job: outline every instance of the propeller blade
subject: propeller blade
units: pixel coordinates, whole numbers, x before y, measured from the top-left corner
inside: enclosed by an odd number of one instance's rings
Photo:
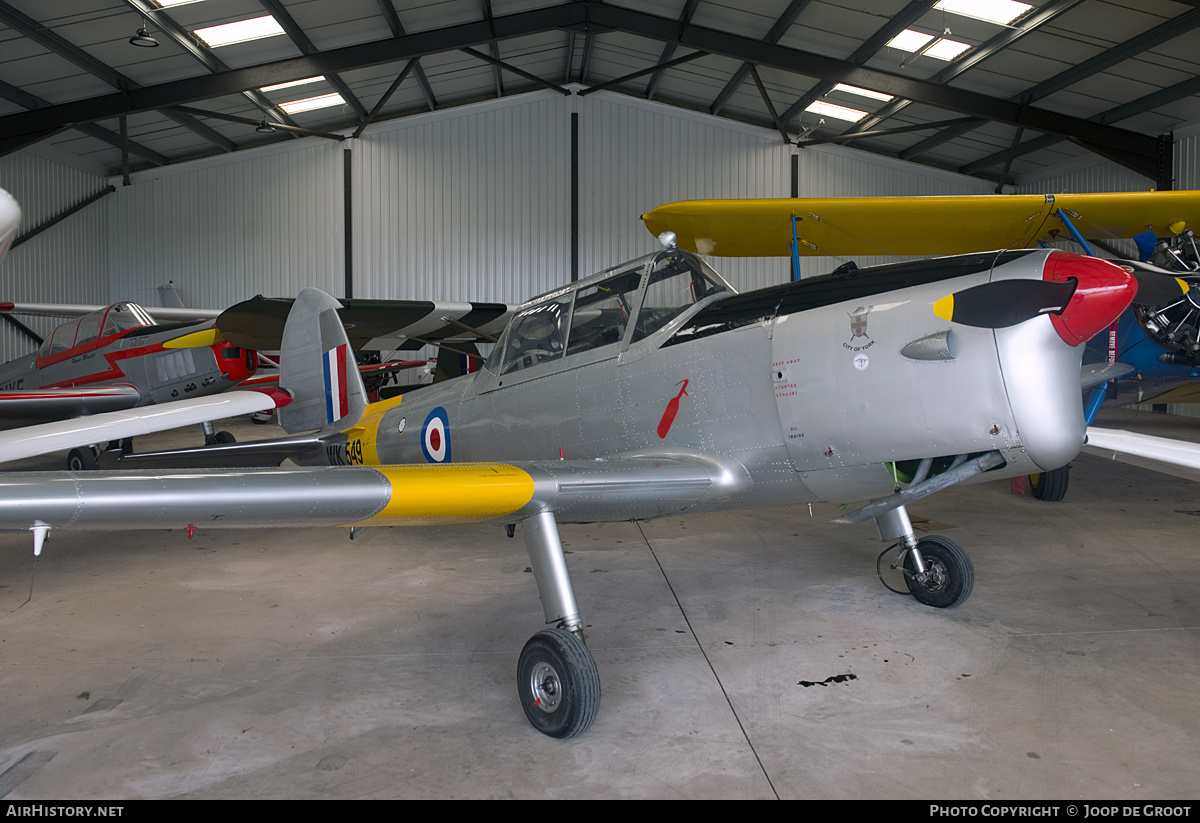
[[[942,298],[934,303],[933,312],[943,319],[960,324],[984,328],[1003,328],[1015,325],[1042,314],[1059,312],[1068,304],[1076,288],[1075,281],[1053,282],[1042,280],[1015,279],[991,282],[960,291]]]
[[[1133,301],[1134,305],[1152,307],[1174,302],[1189,291],[1189,285],[1171,272],[1149,264],[1133,261],[1121,261],[1117,264],[1131,273],[1137,281],[1138,287],[1136,295]]]

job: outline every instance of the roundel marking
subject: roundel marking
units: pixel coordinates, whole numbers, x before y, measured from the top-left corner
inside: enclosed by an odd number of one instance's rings
[[[433,409],[426,418],[422,427],[422,449],[424,456],[429,463],[437,463],[450,462],[451,456],[448,416],[444,408],[439,406]]]

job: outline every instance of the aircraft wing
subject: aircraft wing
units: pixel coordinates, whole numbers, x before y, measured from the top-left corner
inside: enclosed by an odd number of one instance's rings
[[[52,452],[65,450],[238,415],[273,409],[287,404],[291,398],[287,393],[277,389],[261,391],[236,391],[126,410],[96,414],[74,419],[29,426],[0,433],[0,463]]]
[[[1082,450],[1086,453],[1195,481],[1200,481],[1200,444],[1119,430],[1089,427],[1087,431],[1087,441]]]
[[[1050,231],[1063,228],[1054,211],[1063,209],[1086,239],[1130,238],[1149,229],[1157,236],[1173,235],[1172,224],[1200,222],[1200,191],[1081,194],[707,200],[682,201],[661,206],[642,216],[648,230],[655,235],[668,230],[675,233],[680,247],[694,252],[725,257],[790,256],[795,216],[800,256],[950,255],[1002,248],[1024,248],[1051,238]]]
[[[428,344],[495,342],[516,307],[500,303],[344,299],[338,313],[354,350],[417,350]],[[227,341],[243,348],[272,351],[280,349],[283,329],[294,299],[257,297],[231,307],[218,316],[217,326]]]
[[[67,317],[82,316],[108,307],[104,305],[0,302],[0,313],[14,314],[26,316]],[[216,319],[222,312],[218,309],[171,308],[141,306],[144,310],[158,322],[184,322]]]
[[[0,529],[126,529],[202,527],[234,528],[292,526],[301,521],[307,526],[366,526],[429,525],[485,522],[512,523],[549,511],[561,522],[658,517],[686,510],[713,498],[745,494],[752,486],[747,472],[737,461],[688,452],[655,455],[639,454],[602,460],[554,461],[512,464],[476,463],[366,467],[362,466],[237,470],[126,472],[21,472],[0,474]]]
[[[132,408],[141,400],[141,394],[135,386],[124,384],[105,384],[107,385],[64,388],[47,388],[0,391],[0,426],[16,424],[25,421],[44,421],[91,415]]]

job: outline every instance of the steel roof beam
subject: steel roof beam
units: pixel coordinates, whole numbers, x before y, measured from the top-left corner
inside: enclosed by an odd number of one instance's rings
[[[228,66],[200,43],[198,39],[174,22],[163,10],[151,5],[145,0],[124,0],[127,4],[154,24],[162,34],[203,65],[211,72],[215,73],[228,70]],[[296,125],[294,121],[281,109],[256,89],[248,89],[240,91],[246,100],[265,114],[272,116],[279,121],[289,125]]]
[[[1068,87],[1081,80],[1092,76],[1156,46],[1174,39],[1200,25],[1200,10],[1184,13],[1054,76],[1011,98],[1013,102],[1027,98],[1032,102]],[[978,121],[972,124],[956,127],[930,137],[901,152],[899,156],[903,159],[910,159],[933,149],[946,142],[969,132],[979,125]]]
[[[1146,170],[1157,169],[1159,150],[1157,138],[1032,106],[1028,107],[983,94],[915,79],[898,74],[858,66],[846,61],[696,26],[688,26],[681,31],[674,21],[616,6],[596,5],[591,8],[591,20],[625,32],[706,51],[759,65],[863,87],[922,102],[944,109],[1076,139],[1096,149],[1105,149],[1138,158]]]
[[[892,39],[927,12],[937,0],[912,0],[909,4],[859,46],[846,61],[856,66],[863,65]],[[800,112],[832,90],[836,83],[823,80],[812,86],[808,92],[785,111],[782,116],[785,123],[790,123]]]
[[[701,0],[686,0],[684,7],[679,16],[678,21],[681,28],[689,23],[698,5]],[[657,91],[662,78],[663,68],[654,73],[645,90],[646,99],[653,99]],[[674,44],[669,43],[664,46],[657,64],[665,67],[673,58],[676,48]]]
[[[979,93],[909,78],[899,74],[866,68],[843,60],[692,25],[682,27],[674,20],[625,8],[582,0],[409,35],[204,76],[189,78],[0,117],[0,132],[16,135],[236,93],[243,90],[358,67],[376,65],[557,29],[597,31],[611,29],[803,75],[870,88],[956,112],[1068,137],[1099,147],[1128,152],[1156,169],[1159,150],[1157,139],[1111,126],[1034,107],[1028,107]]]
[[[1133,101],[1093,116],[1092,120],[1096,122],[1117,122],[1153,108],[1164,105],[1200,92],[1200,75]],[[1074,139],[1069,136],[1055,135],[1045,135],[1019,144],[1014,152],[1017,157],[1055,144],[1064,139]],[[965,174],[973,174],[1004,161],[1009,151],[1004,150],[964,165],[957,170]],[[1161,169],[1154,173],[1149,173],[1139,166],[1130,165],[1126,159],[1120,159],[1119,147],[1114,147],[1112,159],[1159,182],[1163,182]],[[1098,150],[1079,139],[1080,144],[1094,151]]]
[[[408,61],[404,68],[381,97],[366,118],[362,120],[351,136],[357,139],[374,120],[383,107],[408,76],[416,67],[416,58]]]
[[[182,106],[178,108],[188,114],[200,117],[207,117],[257,127],[264,121],[213,111]],[[275,122],[265,121],[272,129],[293,132],[301,135],[319,137],[336,141],[343,141],[347,139],[344,135],[307,129],[302,127],[288,125]]]
[[[944,84],[993,55],[1082,2],[1082,0],[1052,0],[1045,5],[1035,9],[1015,27],[1007,27],[987,41],[933,75],[929,81]],[[891,117],[908,106],[913,101],[905,100],[893,100],[868,117],[853,126],[856,129],[867,129]],[[1019,100],[1026,100],[1026,95],[1020,95]]]
[[[461,51],[477,59],[490,63],[541,85],[565,95],[571,95],[570,90],[530,73],[471,48],[463,48]]]
[[[493,66],[493,77],[496,88],[496,94],[498,98],[504,96],[502,72],[500,65],[500,54],[498,44],[493,40],[489,45],[491,56],[496,62]],[[491,0],[481,0],[482,9],[485,20],[490,21],[495,17],[491,6]]]
[[[281,3],[277,0],[259,0],[260,4],[274,17],[297,48],[304,54],[315,54],[319,50]],[[329,74],[324,78],[357,114],[360,119],[366,119],[367,111],[348,86],[337,74]]]
[[[612,87],[651,73],[658,74],[665,70],[691,61],[700,57],[706,56],[705,52],[696,51],[664,63],[657,64],[648,68],[630,73],[594,86],[589,87],[579,92],[579,96],[583,96]]]
[[[406,33],[392,4],[391,0],[378,0],[379,7],[392,33],[393,38],[404,37]],[[437,101],[433,94],[431,86],[422,68],[418,62],[413,70],[427,107],[431,112],[437,108]]]
[[[85,52],[48,28],[5,3],[0,1],[0,21],[57,55],[119,90],[142,88],[137,82],[123,75]],[[226,151],[233,151],[237,146],[219,133],[205,125],[185,115],[169,116],[179,124]]]
[[[51,105],[48,101],[0,81],[0,96],[27,109],[38,109]],[[117,148],[121,147],[122,141],[119,135],[94,123],[81,123],[74,126],[77,131]],[[10,153],[53,136],[68,128],[64,126],[35,137],[18,143],[11,143],[7,140],[0,140],[0,156]],[[171,162],[167,157],[130,139],[128,149],[156,165],[164,166]]]
[[[773,25],[764,38],[762,42],[773,44],[777,43],[812,0],[791,0],[789,5]],[[719,114],[735,91],[740,87],[751,67],[751,63],[743,63],[736,71],[709,107],[709,113],[715,115]],[[776,113],[772,112],[773,119],[779,119]]]
[[[18,113],[0,117],[0,132],[14,135],[85,121],[92,121],[234,94],[250,89],[341,71],[389,63],[484,44],[494,39],[503,39],[571,27],[584,22],[586,9],[584,3],[569,3],[495,18],[493,22],[478,21],[286,59],[268,63],[176,80],[142,88],[59,104],[36,111]]]

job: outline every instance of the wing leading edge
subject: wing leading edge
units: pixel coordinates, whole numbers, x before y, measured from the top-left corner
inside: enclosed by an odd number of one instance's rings
[[[1200,219],[1200,191],[1044,195],[997,195],[717,200],[681,201],[660,206],[642,217],[650,233],[675,232],[680,247],[694,252],[727,257],[791,256],[794,218],[801,256],[946,255],[970,253],[987,249],[1031,247],[1061,225],[1054,213],[1064,209],[1086,239],[1129,238],[1149,229],[1158,237],[1173,235],[1171,225]]]
[[[198,472],[187,470],[153,472],[15,473],[0,475],[0,529],[152,529],[214,526],[224,528],[307,526],[353,526],[435,525],[479,522],[512,523],[551,511],[560,522],[651,518],[704,507],[707,502],[749,492],[752,483],[744,468],[734,461],[695,453],[680,452],[661,455],[634,455],[598,461],[568,461],[513,464],[483,463],[365,467],[332,467]]]

